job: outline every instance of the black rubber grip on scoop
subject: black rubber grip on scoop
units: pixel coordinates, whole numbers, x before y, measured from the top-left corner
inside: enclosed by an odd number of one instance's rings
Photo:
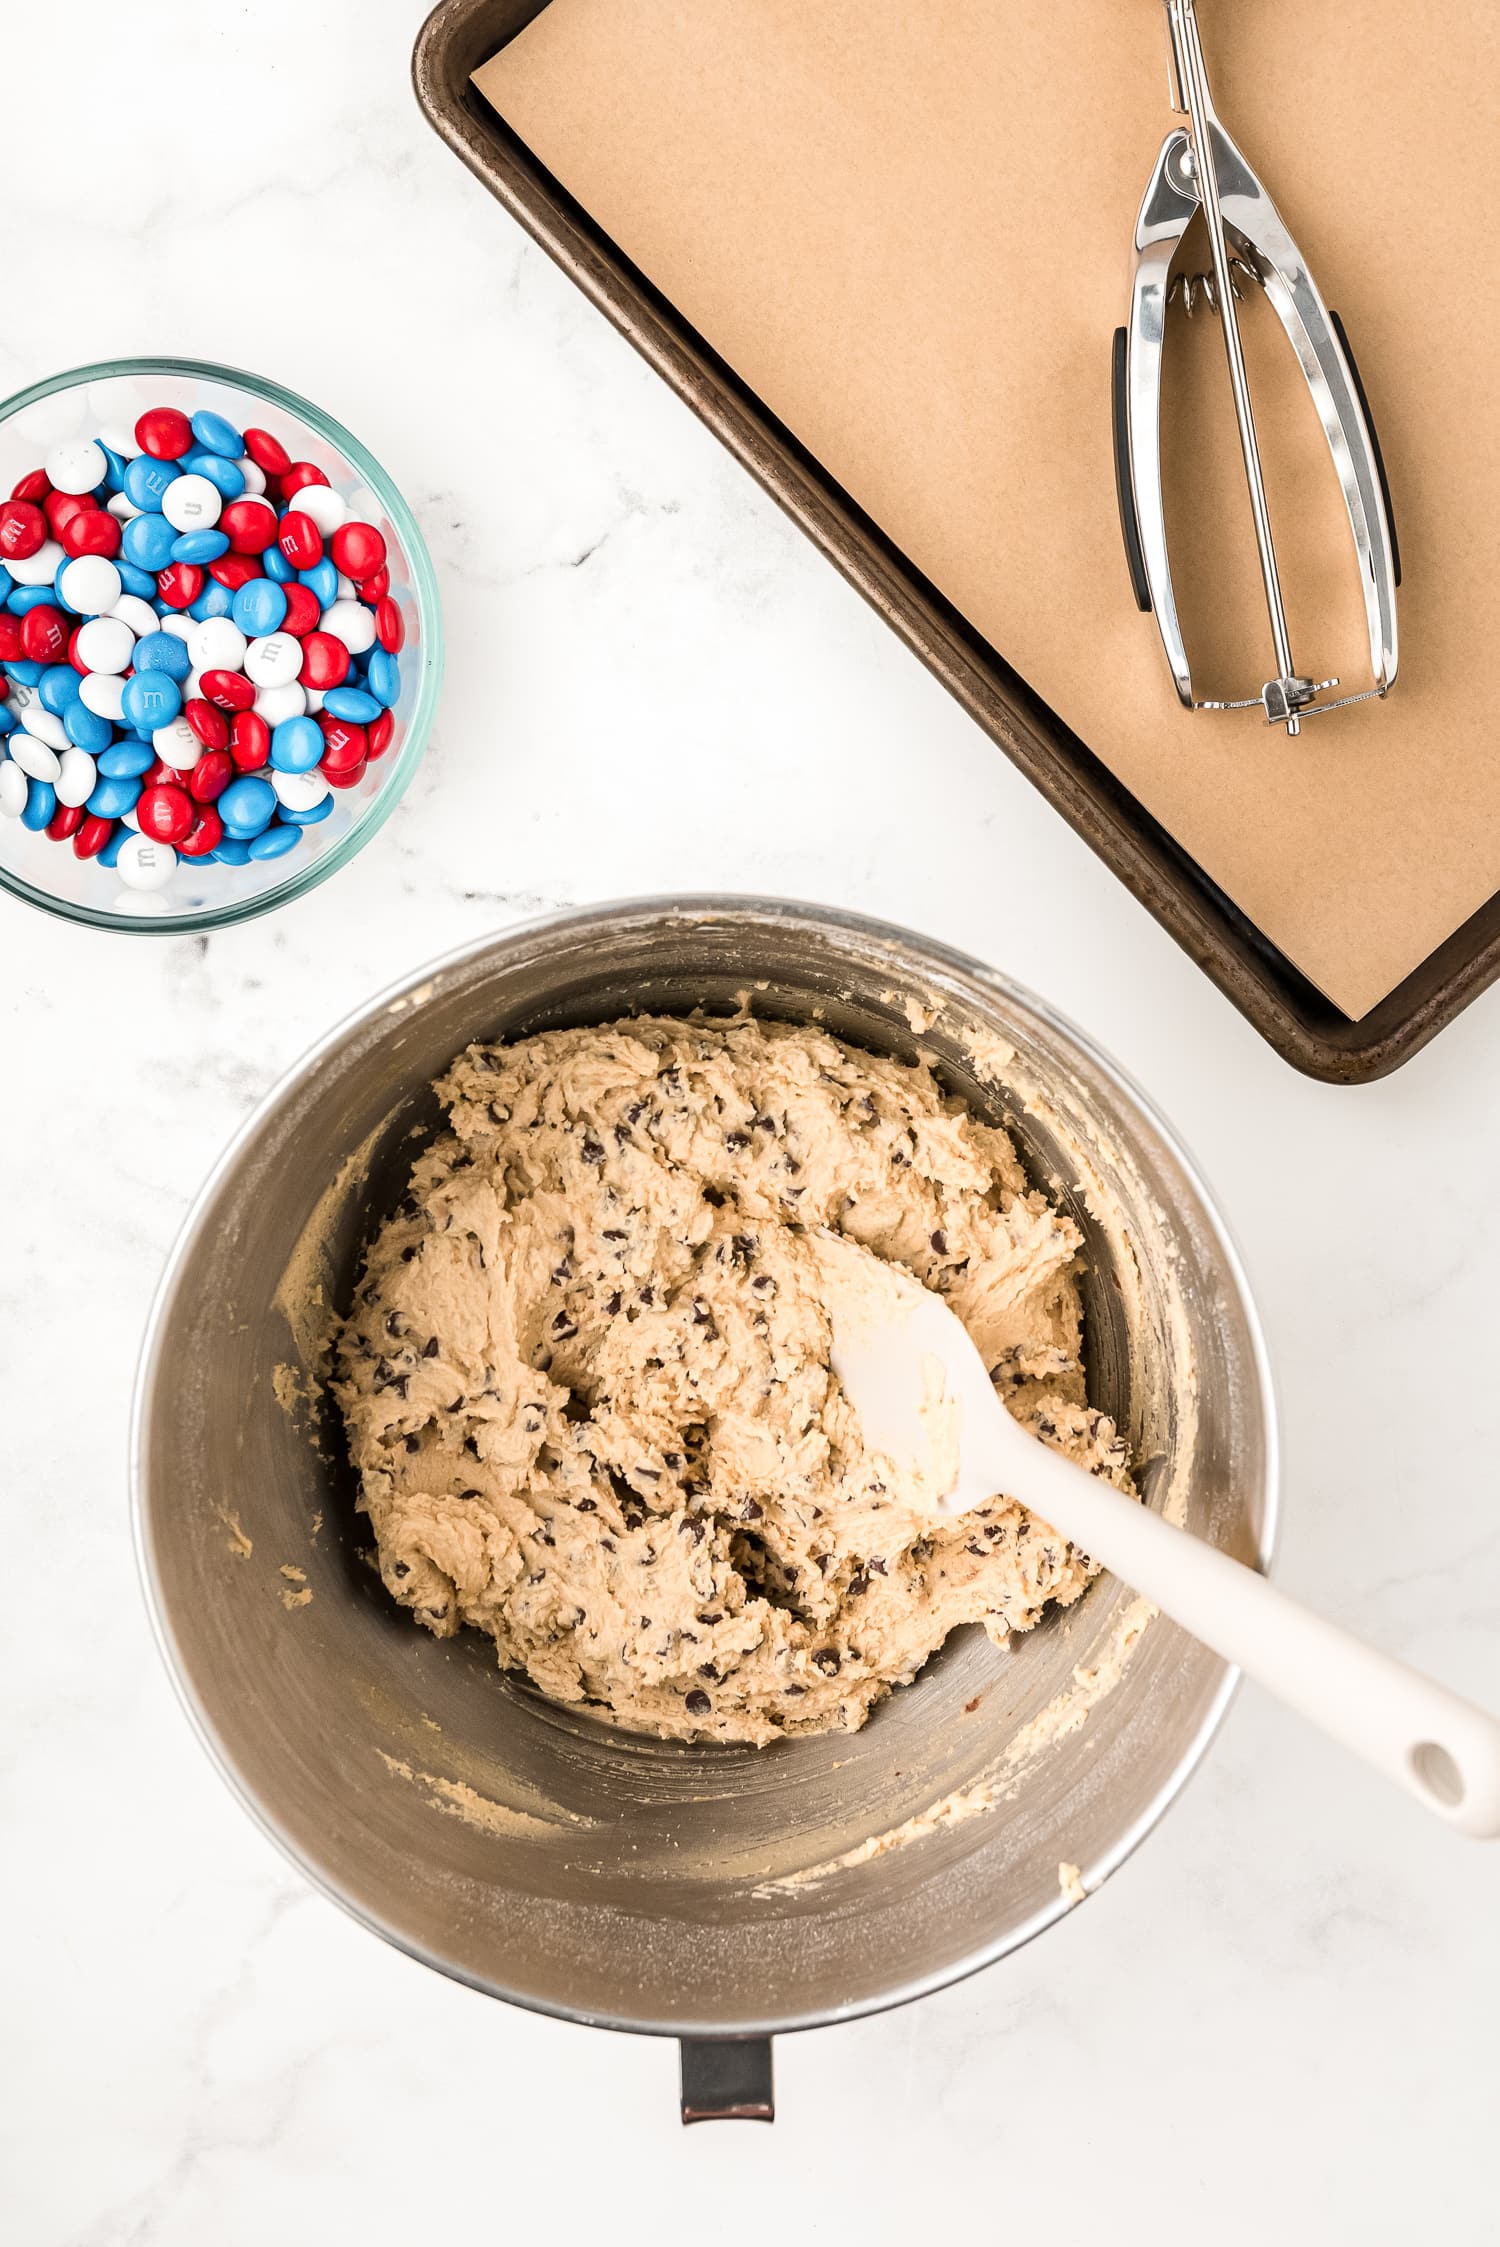
[[[1137,605],[1143,613],[1152,609],[1133,491],[1129,442],[1127,383],[1128,336],[1125,327],[1116,329],[1113,344],[1112,387],[1113,445],[1117,501],[1127,564]]]
[[[1357,397],[1369,434],[1379,481],[1392,557],[1394,581],[1398,589],[1402,581],[1402,568],[1391,494],[1379,436],[1355,357],[1343,322],[1338,312],[1330,309],[1330,318],[1347,361]]]

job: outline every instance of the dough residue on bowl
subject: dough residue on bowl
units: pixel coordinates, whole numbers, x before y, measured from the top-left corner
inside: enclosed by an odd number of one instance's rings
[[[1009,1407],[1043,1439],[1127,1488],[1126,1444],[1085,1396],[1074,1225],[1028,1182],[1009,1138],[945,1095],[931,1071],[856,1050],[815,1026],[645,1018],[468,1049],[437,1087],[452,1127],[415,1165],[408,1197],[375,1237],[336,1349],[334,1381],[387,1589],[440,1637],[475,1625],[545,1693],[649,1734],[765,1743],[787,1733],[855,1728],[962,1623],[979,1620],[997,1642],[1082,1593],[1093,1564],[1004,1496],[956,1520],[936,1520],[863,1443],[858,1421],[829,1369],[829,1325],[808,1228],[833,1226],[944,1294],[975,1338]]]

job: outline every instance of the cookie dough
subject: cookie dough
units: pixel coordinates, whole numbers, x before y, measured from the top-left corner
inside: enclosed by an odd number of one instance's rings
[[[415,1165],[409,1196],[375,1238],[337,1347],[334,1381],[387,1589],[439,1637],[469,1624],[493,1636],[501,1665],[526,1672],[542,1692],[642,1733],[765,1743],[789,1733],[857,1728],[891,1687],[908,1683],[955,1626],[978,1620],[998,1643],[1081,1594],[1093,1565],[1004,1496],[954,1521],[931,1518],[864,1447],[857,1418],[829,1371],[829,1326],[807,1228],[834,1226],[943,1293],[974,1335],[1010,1408],[1042,1437],[1124,1488],[1127,1447],[1085,1397],[1074,1225],[1026,1181],[1011,1140],[944,1095],[930,1071],[858,1051],[813,1026],[646,1018],[468,1049],[437,1087],[452,1127]]]

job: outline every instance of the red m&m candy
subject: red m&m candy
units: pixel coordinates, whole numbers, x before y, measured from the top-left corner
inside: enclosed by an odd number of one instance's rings
[[[69,644],[70,632],[68,621],[61,610],[50,604],[42,604],[28,610],[22,620],[21,635],[23,656],[29,661],[49,665],[57,664],[64,658]]]
[[[115,823],[113,819],[96,815],[87,815],[73,837],[73,848],[76,856],[84,860],[96,856],[111,836]]]
[[[395,722],[393,713],[387,708],[368,728],[368,755],[372,761],[384,754],[393,736]]]
[[[229,539],[232,553],[249,555],[260,554],[276,540],[277,522],[274,509],[265,498],[257,496],[247,496],[233,501],[221,511],[218,526]]]
[[[158,459],[173,460],[180,458],[191,450],[194,442],[191,424],[187,415],[172,407],[151,408],[140,416],[135,425],[135,438],[143,451]]]
[[[136,812],[141,832],[158,841],[176,846],[189,834],[197,814],[192,800],[179,785],[146,786],[137,803]]]
[[[223,838],[223,826],[219,815],[208,805],[194,806],[194,814],[188,831],[177,840],[176,847],[181,855],[188,857],[202,857],[214,850]]]
[[[342,524],[333,532],[330,544],[331,553],[338,569],[357,583],[375,575],[385,565],[386,547],[382,534],[371,524],[355,521]]]
[[[157,574],[158,597],[170,608],[179,611],[186,608],[196,599],[202,590],[205,574],[203,568],[196,564],[173,562]]]
[[[202,697],[193,697],[185,703],[183,713],[195,736],[209,751],[226,749],[229,737],[228,722],[222,710],[216,707],[213,702]]]
[[[235,767],[227,749],[209,748],[187,775],[188,792],[195,802],[203,804],[215,801],[234,776]]]
[[[301,640],[316,627],[322,614],[316,594],[306,585],[293,581],[283,586],[286,602],[286,609],[279,629]]]
[[[400,608],[388,595],[378,603],[376,610],[376,622],[377,636],[382,647],[389,653],[399,653],[404,643],[404,621]]]
[[[69,556],[75,559],[92,554],[113,560],[120,548],[123,527],[116,519],[99,507],[86,507],[73,514],[58,532],[60,542]]]
[[[40,505],[52,488],[45,470],[39,468],[29,472],[16,482],[10,496],[14,500],[36,505]]]
[[[257,554],[230,551],[207,564],[210,577],[224,586],[232,593],[264,573]]]
[[[262,429],[251,427],[243,431],[246,454],[268,476],[282,476],[292,466],[290,456],[284,447],[274,436]]]
[[[297,570],[313,569],[323,557],[323,537],[312,517],[290,508],[282,519],[277,542],[283,557]]]
[[[267,721],[251,709],[235,713],[230,726],[229,754],[236,768],[243,772],[258,770],[266,764],[270,756],[271,734]]]
[[[310,484],[326,485],[328,481],[326,474],[314,465],[304,460],[289,464],[280,474],[283,495],[289,500],[299,490]]]
[[[48,536],[48,522],[40,507],[29,500],[13,498],[0,507],[0,560],[25,559],[39,551]]]
[[[303,685],[319,691],[339,686],[349,674],[350,654],[343,642],[330,633],[311,630],[303,640],[303,658],[298,677]]]
[[[75,494],[53,490],[42,505],[53,535],[61,540],[63,530],[72,519],[79,514],[98,510],[97,502],[92,494]]]
[[[348,789],[357,786],[367,769],[364,760],[351,766],[335,770],[325,763],[321,768],[331,788]]]
[[[321,712],[316,721],[323,733],[325,746],[319,767],[329,776],[362,765],[368,753],[368,737],[364,726]]]
[[[241,673],[217,667],[202,674],[201,681],[204,696],[221,710],[233,712],[247,711],[252,708],[257,691],[253,683]]]
[[[45,829],[51,839],[59,841],[73,837],[82,827],[86,815],[83,805],[59,806]]]

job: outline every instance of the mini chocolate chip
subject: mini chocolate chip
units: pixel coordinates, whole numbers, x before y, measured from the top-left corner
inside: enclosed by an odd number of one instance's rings
[[[424,1347],[422,1354],[427,1359],[435,1358],[439,1353],[439,1339],[434,1335],[428,1341]]]
[[[410,1433],[405,1439],[405,1449],[409,1454],[418,1452],[420,1445],[418,1436]]]
[[[841,1666],[840,1657],[836,1650],[828,1647],[814,1651],[812,1659],[816,1667],[826,1675],[831,1676],[837,1674]]]
[[[741,1152],[750,1145],[748,1134],[742,1131],[733,1131],[726,1135],[725,1143],[726,1149],[732,1152]]]
[[[583,1497],[576,1501],[575,1510],[582,1513],[591,1513],[597,1511],[596,1501],[590,1497]]]
[[[402,1263],[408,1263],[414,1259],[418,1253],[417,1245],[408,1245],[401,1251],[401,1259]]]
[[[930,1241],[933,1251],[939,1255],[947,1255],[947,1241],[945,1231],[937,1230],[931,1234]]]
[[[392,1573],[399,1579],[403,1579],[409,1575],[410,1571],[409,1565],[403,1561],[398,1561],[393,1564]]]
[[[709,1715],[713,1709],[709,1695],[700,1688],[695,1688],[686,1695],[686,1708],[690,1714],[700,1717]]]
[[[747,1520],[758,1520],[763,1518],[763,1507],[752,1497],[747,1497],[741,1509],[741,1518]]]
[[[586,1136],[583,1141],[581,1149],[582,1159],[590,1165],[599,1165],[604,1161],[605,1149],[601,1142],[591,1136]]]
[[[715,1625],[722,1620],[722,1611],[714,1611],[700,1614],[698,1618],[699,1622],[708,1626]]]

